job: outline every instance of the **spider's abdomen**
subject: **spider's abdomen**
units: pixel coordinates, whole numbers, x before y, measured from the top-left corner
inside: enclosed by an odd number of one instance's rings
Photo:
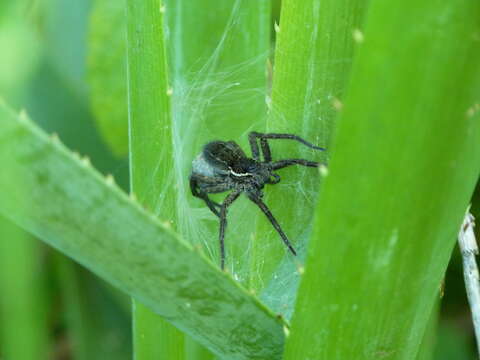
[[[200,175],[207,177],[223,177],[228,175],[230,169],[223,167],[217,166],[208,161],[205,157],[203,151],[193,160],[192,165],[192,173]]]
[[[213,193],[222,192],[231,189],[236,189],[243,192],[257,192],[261,191],[266,183],[272,183],[270,179],[272,172],[270,166],[247,157],[241,148],[234,141],[214,141],[205,145],[202,152],[193,160],[191,179],[194,187],[205,193]]]
[[[223,142],[225,141],[214,141],[205,145],[202,151],[193,162],[193,172],[209,177],[218,176],[224,176],[233,170],[237,170],[243,172],[242,166],[247,159],[245,154],[241,148],[233,141]]]

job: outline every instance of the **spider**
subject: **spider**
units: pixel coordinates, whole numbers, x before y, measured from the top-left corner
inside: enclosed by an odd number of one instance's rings
[[[286,139],[295,140],[315,150],[326,150],[308,142],[296,135],[290,134],[266,133],[250,132],[248,137],[253,158],[248,158],[238,144],[233,141],[213,141],[206,144],[200,154],[193,160],[190,178],[190,187],[193,195],[205,201],[206,205],[220,220],[219,236],[221,269],[223,270],[225,265],[225,254],[224,241],[227,222],[227,209],[239,196],[242,192],[261,209],[280,236],[291,254],[296,255],[296,251],[265,203],[262,201],[264,184],[278,184],[281,179],[274,171],[293,165],[301,165],[309,167],[318,167],[320,163],[303,159],[288,159],[273,161],[268,139]],[[220,193],[232,190],[220,204],[213,201],[209,198],[208,193]],[[263,162],[260,157],[260,151],[257,140],[259,141],[261,150],[263,154]]]

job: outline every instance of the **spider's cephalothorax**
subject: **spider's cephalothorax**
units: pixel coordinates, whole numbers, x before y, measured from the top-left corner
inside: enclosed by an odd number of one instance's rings
[[[326,149],[312,145],[296,135],[288,134],[266,134],[251,132],[248,136],[253,158],[248,158],[241,148],[234,141],[214,141],[205,145],[202,152],[194,160],[192,166],[192,172],[190,176],[190,186],[193,195],[204,200],[211,211],[220,218],[220,228],[219,232],[221,263],[221,268],[224,268],[225,261],[224,238],[225,234],[227,209],[238,197],[242,192],[262,210],[278,233],[292,254],[297,255],[293,247],[278,223],[262,200],[263,195],[262,190],[265,184],[277,184],[280,180],[280,176],[273,171],[295,164],[311,167],[318,167],[320,163],[303,159],[289,159],[272,161],[270,148],[267,139],[289,139],[298,141],[311,148],[318,150]],[[221,205],[208,198],[208,193],[221,193],[229,190],[233,190],[224,200]],[[260,157],[260,147],[263,155],[263,161]]]

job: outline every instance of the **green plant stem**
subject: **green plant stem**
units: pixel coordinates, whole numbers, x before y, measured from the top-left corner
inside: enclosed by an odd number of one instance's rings
[[[49,254],[53,262],[60,288],[61,306],[62,311],[58,312],[66,331],[65,337],[71,345],[70,352],[73,358],[77,360],[102,360],[108,358],[123,360],[131,358],[131,347],[127,337],[130,333],[121,330],[129,327],[125,320],[126,314],[119,312],[122,310],[108,302],[113,294],[113,289],[107,289],[98,279],[94,279],[88,272],[60,253],[53,251]]]
[[[377,1],[370,5],[363,43],[356,56],[330,163],[330,169],[319,200],[313,237],[309,247],[305,273],[301,283],[290,335],[286,346],[285,359],[364,359],[381,358],[409,360],[416,357],[461,223],[478,177],[480,168],[480,130],[478,96],[480,90],[479,3],[467,1],[452,3],[432,0],[419,3],[412,0],[387,2]]]
[[[78,278],[78,275],[75,270],[75,264],[69,259],[58,253],[52,254],[54,264],[59,281],[62,294],[62,299],[64,303],[64,310],[66,327],[68,330],[68,337],[72,344],[71,352],[74,358],[78,360],[85,360],[93,358],[90,349],[89,334],[93,338],[97,335],[99,335],[91,325],[92,320],[85,311],[84,299],[86,295],[82,293]]]
[[[41,263],[42,257],[37,256],[41,250],[41,244],[37,242],[28,234],[4,218],[0,216],[0,334],[1,354],[7,359],[32,360],[47,360],[50,349],[49,339],[50,335],[47,324],[47,312],[45,284],[45,273]],[[8,169],[8,164],[4,163],[3,167]],[[12,179],[12,181],[19,181],[19,179]]]
[[[156,213],[161,212],[161,217],[176,228],[175,211],[175,179],[171,176],[173,167],[172,130],[163,29],[163,15],[160,10],[162,5],[160,0],[139,1],[127,1],[127,28],[129,115],[130,167],[131,192],[136,195],[140,203]],[[133,311],[134,321],[134,350],[136,360],[149,359],[184,359],[183,348],[184,337],[182,333],[143,305],[134,301]]]
[[[338,111],[335,107],[343,98],[344,90],[350,70],[356,46],[353,37],[354,30],[362,27],[366,0],[283,0],[281,11],[281,18],[277,38],[273,79],[271,112],[268,121],[268,131],[273,132],[284,132],[297,134],[320,146],[328,147],[334,127],[334,121]],[[294,261],[303,264],[303,252],[311,225],[319,179],[319,173],[313,169],[293,166],[278,172],[282,177],[282,184],[269,188],[268,202],[300,254]],[[255,250],[263,260],[263,273],[257,273],[260,277],[264,278],[273,271],[285,253],[276,233],[267,230],[272,226],[262,218],[259,228],[265,237]],[[296,158],[306,158],[326,163],[329,150],[324,153],[315,152],[295,142],[278,140],[271,142],[277,156]],[[297,287],[293,287],[288,291],[295,291]],[[285,182],[292,186],[283,186]],[[277,298],[280,294],[272,297]]]

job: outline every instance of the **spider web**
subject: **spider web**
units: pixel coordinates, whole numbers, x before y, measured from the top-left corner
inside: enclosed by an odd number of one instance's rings
[[[260,49],[247,57],[236,61],[226,60],[226,54],[237,40],[241,31],[240,22],[243,1],[237,0],[230,4],[230,16],[224,25],[224,30],[215,41],[210,52],[204,57],[188,63],[177,26],[178,20],[171,9],[167,9],[170,62],[171,71],[174,148],[174,168],[170,175],[170,181],[177,189],[177,229],[184,239],[201,248],[215,264],[219,264],[218,219],[201,200],[191,195],[188,182],[192,161],[206,143],[213,140],[234,140],[243,148],[247,155],[252,155],[248,143],[248,135],[250,131],[266,132],[268,113],[274,111],[268,107],[270,100],[267,71],[271,49]],[[279,171],[282,180],[278,185],[265,187],[265,201],[296,249],[299,256],[294,257],[287,250],[278,234],[270,224],[265,225],[264,213],[242,194],[229,209],[225,240],[226,258],[226,270],[238,281],[248,288],[252,287],[252,279],[256,279],[255,291],[264,303],[288,320],[292,314],[306,247],[310,233],[313,210],[316,201],[319,178],[317,171],[298,166]],[[285,149],[303,147],[297,143],[284,147],[280,143],[289,140],[272,140],[271,144],[274,160],[292,157]],[[287,228],[281,218],[281,209],[294,206],[294,221],[289,221]],[[318,156],[309,148],[296,150],[303,158],[319,160]],[[271,267],[266,261],[268,254],[283,252],[284,256]],[[298,135],[318,144],[318,139],[307,132]],[[213,201],[222,202],[227,193],[211,195]],[[163,196],[160,196],[154,211],[161,214]],[[295,202],[282,198],[285,193],[295,194]],[[282,114],[275,113],[276,119],[282,119]],[[182,2],[175,4],[177,13]],[[304,128],[308,132],[308,122]],[[278,131],[271,127],[270,132]],[[269,265],[271,270],[264,272]],[[263,259],[258,253],[265,254]]]

